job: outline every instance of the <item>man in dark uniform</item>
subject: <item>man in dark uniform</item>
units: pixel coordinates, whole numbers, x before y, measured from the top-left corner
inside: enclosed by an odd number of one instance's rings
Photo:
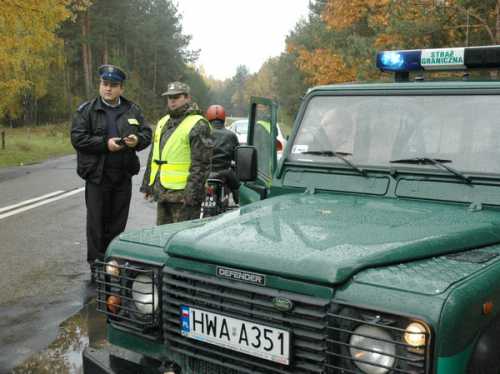
[[[168,84],[168,90],[161,95],[167,97],[167,115],[160,119],[156,127],[153,144],[151,150],[141,189],[147,200],[151,197],[157,202],[157,225],[199,218],[201,203],[204,196],[204,185],[209,172],[210,160],[212,155],[213,141],[210,134],[210,125],[202,115],[196,103],[192,102],[189,85],[179,82],[173,82]]]
[[[106,249],[111,240],[125,229],[128,217],[131,195],[131,177],[139,172],[140,166],[136,152],[146,148],[151,142],[151,130],[145,122],[143,114],[139,106],[123,97],[125,74],[120,68],[112,65],[104,65],[99,68],[100,81],[99,96],[80,105],[73,119],[71,133],[72,144],[77,152],[77,174],[86,181],[85,197],[87,210],[87,259],[93,271],[94,260],[103,258]]]

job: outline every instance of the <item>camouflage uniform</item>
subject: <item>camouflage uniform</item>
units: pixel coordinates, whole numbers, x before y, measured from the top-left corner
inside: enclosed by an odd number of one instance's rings
[[[159,225],[192,219],[199,218],[200,213],[201,203],[204,197],[205,187],[205,182],[209,172],[211,156],[212,156],[213,142],[210,132],[210,127],[207,121],[201,120],[194,125],[189,134],[191,153],[191,163],[186,188],[183,190],[172,190],[166,189],[161,185],[159,177],[160,173],[157,174],[153,185],[149,186],[153,149],[151,149],[141,189],[142,192],[150,193],[158,204],[157,209],[157,225]],[[178,125],[184,120],[186,116],[195,114],[200,115],[201,113],[196,103],[189,103],[184,106],[173,111],[169,111],[170,118],[162,131],[160,143],[160,149],[163,149],[167,141],[177,128]]]

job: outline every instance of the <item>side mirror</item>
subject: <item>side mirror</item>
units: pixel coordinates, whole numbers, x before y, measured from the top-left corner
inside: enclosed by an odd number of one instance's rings
[[[237,174],[241,182],[255,181],[257,177],[257,149],[253,146],[240,146],[236,148],[236,154],[235,156]]]

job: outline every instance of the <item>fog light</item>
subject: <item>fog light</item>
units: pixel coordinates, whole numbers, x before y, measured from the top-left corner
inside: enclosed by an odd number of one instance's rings
[[[112,295],[108,297],[106,302],[107,306],[108,309],[111,313],[116,314],[119,312],[121,303],[121,299],[117,296],[116,295]]]
[[[404,337],[405,342],[415,348],[417,348],[425,346],[426,342],[427,329],[422,323],[416,322],[412,322],[407,326],[405,330]]]
[[[108,262],[107,263],[105,269],[105,270],[107,274],[115,277],[119,277],[120,273],[120,270],[119,265],[117,261],[113,259]]]
[[[364,373],[371,374],[385,374],[392,370],[395,363],[395,359],[396,347],[394,343],[389,343],[392,339],[389,333],[380,328],[367,325],[361,325],[353,331],[349,342],[350,346],[350,353],[355,365]]]
[[[146,314],[150,314],[157,310],[159,297],[159,292],[157,287],[153,285],[153,280],[150,276],[144,275],[138,275],[135,279],[132,286],[132,296],[136,306],[138,310],[142,313]]]

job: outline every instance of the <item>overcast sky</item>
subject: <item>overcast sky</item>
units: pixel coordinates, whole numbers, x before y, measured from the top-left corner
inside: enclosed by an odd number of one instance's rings
[[[285,49],[285,37],[292,31],[299,20],[307,17],[309,0],[177,0],[179,12],[184,16],[182,22],[184,33],[192,35],[190,49],[201,49],[198,64],[204,67],[206,74],[218,79],[225,79],[234,76],[238,65],[246,65],[252,74],[257,72],[262,64],[270,57],[279,55]]]

